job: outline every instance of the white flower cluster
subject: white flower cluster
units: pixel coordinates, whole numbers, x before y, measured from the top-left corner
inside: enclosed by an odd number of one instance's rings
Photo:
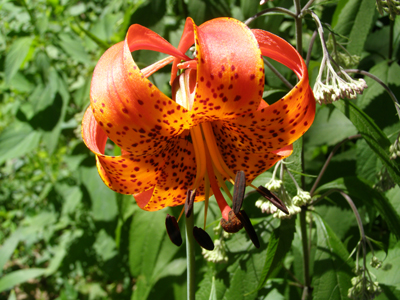
[[[377,295],[381,293],[381,289],[378,282],[373,282],[370,278],[369,276],[365,276],[365,272],[351,279],[352,286],[348,291],[348,297],[352,299],[358,299],[362,300],[367,299],[374,299]]]
[[[373,256],[371,260],[370,264],[373,268],[378,269],[382,267],[382,261],[380,260],[375,256]]]
[[[396,16],[400,14],[400,1],[398,0],[376,0],[377,7],[380,14],[383,15],[383,12],[385,12],[389,14],[390,19],[394,20]]]
[[[202,248],[202,253],[205,259],[208,261],[215,263],[224,263],[228,262],[228,257],[226,254],[225,246],[225,242],[223,240],[217,239],[215,240],[214,241],[214,250],[210,251],[206,250],[207,249]]]
[[[285,219],[290,218],[295,215],[301,212],[301,206],[305,205],[311,202],[311,197],[309,193],[302,190],[298,187],[297,195],[291,199],[287,193],[283,188],[281,180],[276,180],[273,178],[264,186],[271,191],[280,191],[279,195],[281,199],[285,205],[289,213],[288,215],[280,210],[268,200],[260,199],[256,201],[255,206],[261,209],[263,213],[272,214],[274,218]]]
[[[340,75],[335,71],[329,59],[324,58],[322,62],[320,70],[313,89],[314,94],[316,101],[320,104],[329,104],[340,99],[348,98],[349,99],[355,99],[357,96],[357,94],[362,94],[363,90],[368,87],[364,79],[354,79],[345,72],[340,67]],[[324,84],[322,81],[322,75],[325,69],[326,67],[326,79]]]

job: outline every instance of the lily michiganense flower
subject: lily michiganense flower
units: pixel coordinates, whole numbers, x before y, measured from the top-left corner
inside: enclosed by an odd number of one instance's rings
[[[188,17],[178,49],[174,47],[154,32],[137,24],[131,26],[124,41],[117,44],[106,51],[98,62],[93,75],[90,97],[91,103],[82,120],[82,134],[87,147],[96,154],[97,167],[101,178],[110,189],[123,194],[132,194],[141,208],[148,211],[156,211],[168,206],[181,205],[195,194],[195,202],[202,201],[214,194],[222,214],[222,222],[225,230],[237,231],[245,225],[252,224],[240,209],[245,186],[280,160],[290,155],[292,151],[292,143],[304,134],[314,120],[315,104],[304,61],[292,46],[277,36],[262,30],[251,30],[239,21],[229,18],[214,19],[197,27]],[[300,80],[284,98],[269,106],[262,98],[264,87],[264,72],[263,55],[282,63],[294,71]],[[152,73],[173,62],[171,79],[172,99],[165,95],[147,79]],[[171,56],[140,70],[132,58],[131,52],[145,49],[165,53]],[[229,207],[220,190],[226,180],[234,183],[233,210]],[[120,147],[122,154],[115,157],[103,155],[107,137]],[[190,58],[184,53],[195,44],[195,58]],[[168,222],[170,229],[176,227],[176,220]]]

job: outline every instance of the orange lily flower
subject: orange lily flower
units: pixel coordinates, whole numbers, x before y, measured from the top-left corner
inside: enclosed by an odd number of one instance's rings
[[[106,185],[114,191],[124,194],[133,194],[139,206],[144,210],[153,211],[169,206],[185,204],[187,190],[196,190],[195,202],[202,201],[214,194],[221,210],[223,219],[227,221],[231,210],[222,195],[220,188],[226,189],[225,180],[235,183],[235,175],[244,170],[246,186],[277,162],[291,154],[293,142],[303,135],[313,122],[315,111],[315,102],[309,83],[306,65],[297,51],[283,39],[263,30],[251,30],[240,21],[230,18],[213,19],[197,27],[188,17],[178,49],[174,47],[154,32],[137,24],[131,26],[124,41],[113,46],[104,53],[94,70],[90,96],[91,103],[84,116],[82,123],[82,134],[87,147],[95,154],[99,173]],[[264,69],[263,56],[269,57],[292,69],[299,79],[297,84],[284,98],[269,106],[262,98],[264,87]],[[169,63],[173,63],[171,80],[172,90],[172,99],[165,95],[146,78]],[[140,71],[132,58],[131,52],[144,49],[162,52],[170,56]],[[121,148],[121,156],[113,157],[103,155],[107,137]],[[195,47],[194,59],[184,54],[194,43]],[[181,75],[177,75],[180,68]]]

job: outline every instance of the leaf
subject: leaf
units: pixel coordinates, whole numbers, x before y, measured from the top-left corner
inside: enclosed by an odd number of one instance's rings
[[[378,210],[382,217],[387,223],[392,233],[394,233],[400,239],[400,217],[386,197],[375,189],[371,187],[369,183],[362,179],[357,177],[346,177],[344,178],[340,178],[332,182],[326,184],[318,188],[316,192],[320,192],[324,190],[335,188],[341,189],[352,197],[360,200],[368,206],[374,207]]]
[[[41,134],[40,132],[36,131],[30,126],[26,123],[18,122],[14,122],[11,126],[4,129],[4,130],[0,135],[0,165],[4,163],[6,160],[18,157],[26,154],[34,150],[38,146]]]
[[[129,241],[129,265],[132,276],[137,277],[138,279],[135,290],[131,299],[146,299],[152,288],[155,283],[152,276],[157,276],[161,270],[161,264],[158,268],[156,266],[159,259],[163,259],[161,252],[169,256],[165,251],[161,251],[163,239],[164,240],[169,238],[166,237],[165,222],[166,211],[147,212],[138,209],[134,214],[131,225]],[[168,241],[175,249],[179,249],[169,241]],[[173,258],[170,256],[167,263]],[[162,264],[164,268],[166,264]]]
[[[338,5],[337,10],[340,11],[339,15],[337,18],[337,23],[332,24],[334,31],[340,33],[341,35],[348,36],[352,29],[360,6],[363,1],[370,1],[368,0],[349,0],[347,1],[340,1],[340,5]],[[341,3],[346,2],[344,6]],[[335,17],[337,14],[335,11]]]
[[[275,229],[272,234],[269,240],[267,252],[267,255],[257,288],[258,291],[263,287],[266,281],[281,265],[286,255],[290,249],[294,237],[295,225],[295,218],[290,218],[292,219],[282,220],[280,227]]]
[[[387,198],[393,206],[398,215],[400,215],[400,188],[397,184],[395,187],[386,192],[386,196]]]
[[[365,43],[368,35],[375,20],[374,19],[375,12],[376,10],[374,1],[364,0],[360,4],[360,5],[352,27],[349,37],[350,40],[347,46],[347,50],[353,55],[361,55]]]
[[[25,282],[29,280],[43,275],[46,273],[46,269],[36,268],[32,268],[30,269],[24,269],[15,271],[5,275],[0,279],[0,292],[10,289],[15,286],[21,283]]]
[[[117,254],[115,242],[113,238],[107,234],[107,232],[103,229],[102,229],[97,233],[97,237],[95,242],[93,245],[93,247],[99,257],[104,261],[106,261],[112,258]]]
[[[17,72],[22,65],[28,54],[32,43],[34,39],[33,37],[20,37],[14,41],[7,54],[4,65],[4,75],[6,84],[9,84],[13,77]]]
[[[351,284],[350,280],[352,276],[352,270],[354,263],[349,257],[349,254],[344,246],[334,233],[318,214],[314,214],[317,231],[317,248],[314,263],[314,275],[312,279],[313,293],[313,299],[348,299],[347,294]]]
[[[97,168],[93,167],[92,168],[82,167],[80,170],[82,181],[89,193],[91,200],[92,205],[91,209],[94,219],[98,221],[111,221],[116,217],[117,213],[117,206],[115,197],[115,193],[106,186],[102,181],[97,171]]]
[[[202,276],[201,281],[199,284],[199,287],[196,292],[196,299],[201,300],[207,300],[214,299],[212,300],[222,299],[226,288],[222,279],[218,278],[214,275],[215,271],[213,268],[208,268],[205,274]]]
[[[394,61],[391,65],[388,61],[382,61],[371,68],[369,72],[377,77],[382,81],[388,85],[400,86],[400,76],[397,75],[400,74],[400,67],[398,63]],[[368,87],[357,99],[357,106],[361,109],[365,108],[376,98],[380,95],[386,92],[384,88],[377,82],[369,77],[365,77],[365,80],[368,86]],[[387,93],[386,101],[391,101],[389,96]],[[381,38],[382,34],[378,37]]]
[[[353,124],[357,129],[362,136],[366,141],[370,147],[380,159],[388,171],[393,180],[398,184],[400,184],[400,172],[399,168],[394,161],[391,160],[389,153],[390,142],[386,136],[374,122],[373,120],[351,102],[347,100],[342,100],[334,103],[335,107],[339,109]]]
[[[78,40],[74,37],[73,37],[69,34],[65,33],[61,33],[59,36],[60,40],[60,45],[63,50],[73,59],[84,64],[88,64],[91,60],[90,57],[82,45],[82,41]]]
[[[329,107],[323,107],[319,109],[312,126],[308,131],[307,134],[308,137],[307,146],[316,146],[325,145],[332,146],[336,144],[349,136],[357,134],[357,130],[351,122],[342,114],[336,110],[330,110]]]

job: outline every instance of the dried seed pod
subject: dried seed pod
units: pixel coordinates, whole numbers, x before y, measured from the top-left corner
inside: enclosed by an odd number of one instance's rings
[[[238,215],[238,217],[241,221],[249,237],[256,248],[260,248],[260,244],[258,238],[258,237],[252,224],[247,214],[244,210],[241,210]]]
[[[235,214],[239,213],[240,209],[241,209],[244,197],[246,185],[246,180],[244,171],[238,171],[235,178],[235,181],[232,204],[232,209]]]
[[[188,189],[186,194],[185,209],[185,214],[186,218],[190,217],[191,214],[193,210],[193,206],[196,193],[196,190],[192,190]]]
[[[167,214],[165,223],[166,225],[167,232],[171,241],[176,245],[179,246],[182,244],[182,239],[179,227],[177,221],[175,217],[168,214]]]
[[[207,232],[202,229],[195,226],[194,225],[193,231],[193,235],[198,244],[203,248],[210,251],[214,250],[214,244],[211,238],[208,234]]]
[[[286,214],[289,215],[289,212],[287,208],[281,199],[280,199],[273,193],[269,190],[263,186],[259,186],[257,190],[260,194],[268,200],[279,209]]]

